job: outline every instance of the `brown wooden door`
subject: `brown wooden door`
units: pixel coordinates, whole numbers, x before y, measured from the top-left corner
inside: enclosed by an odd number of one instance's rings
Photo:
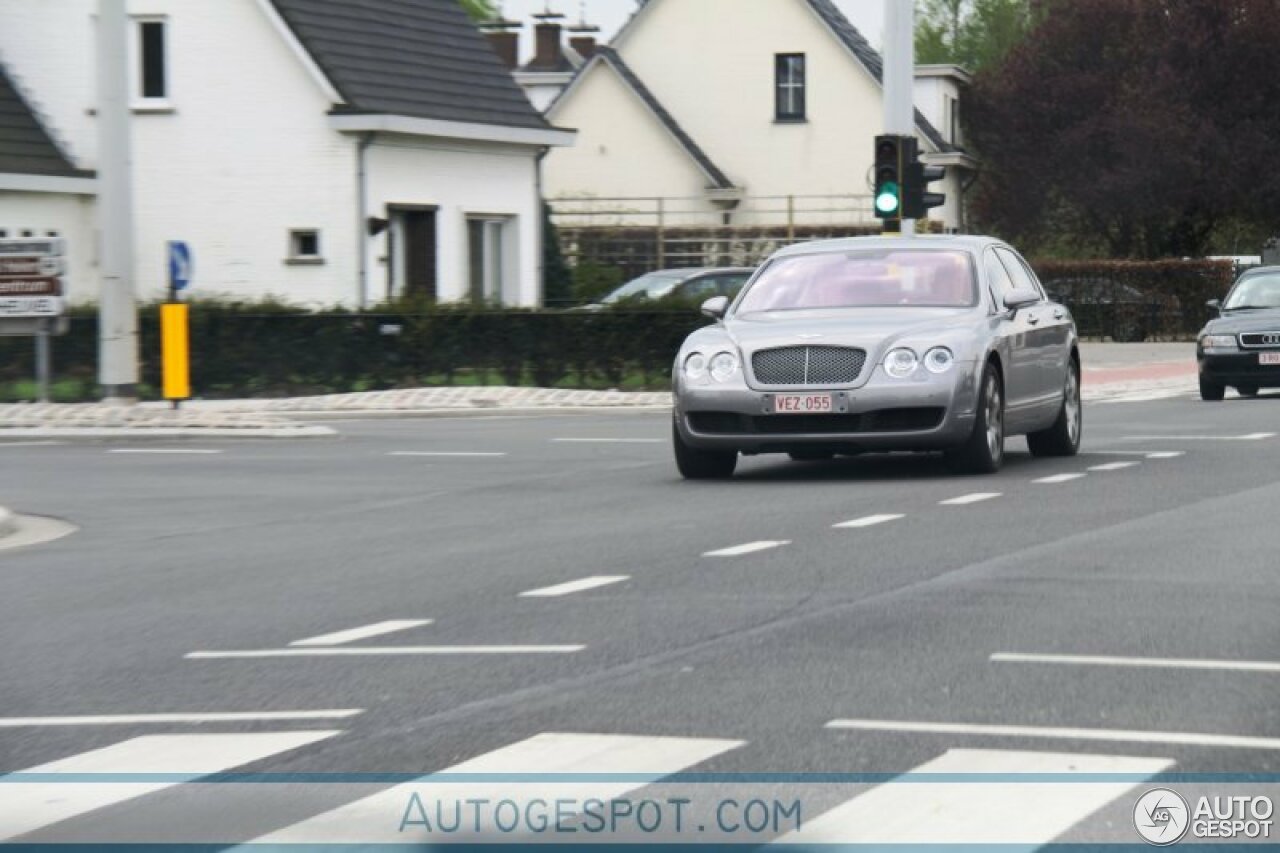
[[[405,294],[423,297],[433,300],[437,299],[437,232],[435,211],[407,211],[402,214],[404,226]]]

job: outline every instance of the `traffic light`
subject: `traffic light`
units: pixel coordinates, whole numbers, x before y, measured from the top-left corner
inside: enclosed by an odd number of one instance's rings
[[[919,161],[917,152],[913,151],[912,156],[904,171],[903,196],[902,195],[903,219],[920,219],[926,217],[929,209],[943,205],[946,200],[945,194],[928,192],[928,184],[945,179],[946,171],[944,167],[927,165]]]
[[[902,181],[904,160],[903,149],[908,137],[890,135],[880,135],[875,141],[874,192],[874,209],[876,217],[888,221],[899,221],[902,217]]]

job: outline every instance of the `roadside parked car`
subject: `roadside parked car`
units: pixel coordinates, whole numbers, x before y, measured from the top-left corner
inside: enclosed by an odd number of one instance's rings
[[[638,303],[665,300],[698,303],[717,295],[733,299],[755,271],[750,268],[727,267],[719,268],[672,269],[651,272],[623,284],[602,298],[598,302],[583,306],[581,310],[595,310],[633,302]]]
[[[718,322],[691,334],[679,351],[673,370],[675,398],[673,440],[677,467],[687,479],[731,477],[740,454],[787,453],[799,461],[867,451],[942,450],[959,471],[990,474],[1002,466],[1006,436],[1024,434],[1036,456],[1068,456],[1077,454],[1081,439],[1080,362],[1076,330],[1068,309],[1048,299],[1028,264],[1008,245],[984,237],[923,237],[911,239],[872,237],[815,242],[785,248],[771,257],[732,304],[724,296],[707,300],[702,311]]]
[[[1209,306],[1219,310],[1220,316],[1209,321],[1198,336],[1197,350],[1200,394],[1204,401],[1222,401],[1228,385],[1244,396],[1256,396],[1261,388],[1280,387],[1280,266],[1252,268],[1241,275],[1224,300],[1210,300]]]
[[[1144,341],[1177,319],[1179,304],[1177,298],[1169,294],[1148,293],[1131,286],[1104,279],[1074,278],[1050,280],[1045,286],[1053,299],[1070,307],[1080,333],[1086,336],[1111,337],[1114,342],[1133,343]]]

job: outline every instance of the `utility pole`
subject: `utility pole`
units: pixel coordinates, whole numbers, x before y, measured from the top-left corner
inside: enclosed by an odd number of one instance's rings
[[[98,7],[98,189],[99,254],[101,266],[101,292],[99,302],[99,383],[102,396],[107,402],[129,403],[136,402],[138,379],[138,322],[134,288],[134,245],[128,56],[128,19],[125,0],[99,0]]]
[[[914,0],[885,0],[885,21],[883,61],[884,134],[914,136]],[[902,235],[908,237],[914,234],[915,220],[901,220]]]

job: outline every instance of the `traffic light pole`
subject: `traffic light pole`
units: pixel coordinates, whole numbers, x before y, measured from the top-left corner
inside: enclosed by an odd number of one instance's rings
[[[884,133],[914,137],[914,27],[914,0],[885,0],[885,22],[883,60]],[[902,236],[913,236],[915,228],[915,220],[900,220]],[[891,221],[886,221],[885,231],[889,232]]]

